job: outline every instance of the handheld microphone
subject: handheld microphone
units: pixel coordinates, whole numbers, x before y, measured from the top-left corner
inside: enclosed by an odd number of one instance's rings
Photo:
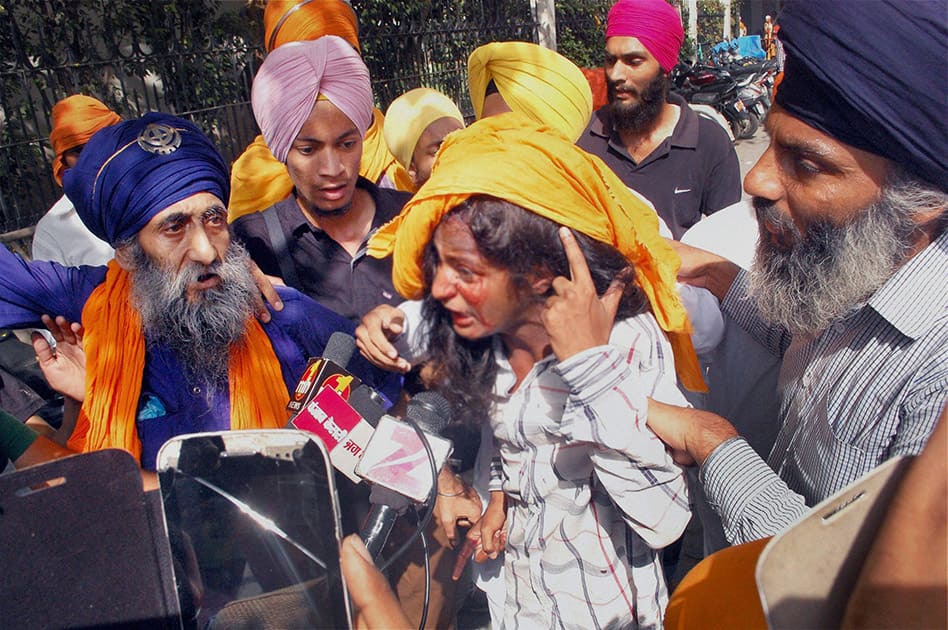
[[[378,449],[385,453],[381,458],[383,470],[387,466],[397,473],[390,479],[397,479],[420,475],[424,478],[427,489],[418,501],[423,501],[432,490],[432,484],[437,484],[437,479],[431,477],[433,468],[435,476],[450,452],[451,443],[438,435],[450,422],[450,404],[440,395],[434,392],[421,392],[409,401],[406,416],[435,441],[446,442],[447,446],[443,451],[443,458],[436,454],[433,467],[428,458],[428,454],[418,435],[406,424],[384,416],[379,424],[379,431],[371,442],[384,445]],[[398,516],[406,511],[412,502],[409,496],[418,494],[417,484],[393,483],[390,487],[378,483],[373,486],[370,496],[370,511],[359,534],[373,558],[377,558],[385,545]],[[384,426],[390,424],[403,426],[415,440],[408,440],[402,434],[394,444],[388,439],[378,439]],[[372,469],[366,470],[360,461],[359,471],[372,482]],[[363,460],[370,454],[368,449]],[[409,490],[410,494],[400,490]]]
[[[341,395],[343,399],[348,399],[353,391],[361,385],[361,380],[347,371],[346,368],[356,349],[356,343],[354,337],[338,330],[331,335],[320,358],[311,358],[287,405],[287,411],[298,414],[323,387],[331,387]]]
[[[356,348],[355,339],[346,333],[336,332],[330,336],[321,358],[311,360],[299,382],[287,407],[296,413],[286,426],[314,434],[325,446],[333,466],[356,484],[363,479],[354,471],[374,431],[373,427],[384,413],[384,408],[376,399],[378,395],[345,369]]]

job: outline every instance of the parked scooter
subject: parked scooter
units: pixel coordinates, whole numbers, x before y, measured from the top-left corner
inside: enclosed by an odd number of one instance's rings
[[[671,72],[671,89],[691,103],[711,106],[725,117],[731,127],[734,137],[738,139],[746,139],[752,137],[759,126],[760,118],[751,115],[739,93],[740,86],[730,72],[716,66],[679,63]]]

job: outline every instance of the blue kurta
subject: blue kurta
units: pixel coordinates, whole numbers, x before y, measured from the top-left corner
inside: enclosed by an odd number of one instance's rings
[[[142,445],[142,467],[154,471],[157,451],[168,438],[181,434],[229,429],[231,424],[229,392],[225,386],[220,391],[206,392],[204,383],[190,382],[180,361],[167,347],[148,347],[142,379],[142,390],[136,422]],[[40,326],[40,314],[62,315],[71,321],[81,322],[82,308],[94,289],[105,280],[106,267],[64,267],[55,263],[40,261],[26,262],[0,246],[0,328]],[[272,313],[272,320],[263,326],[279,361],[284,382],[289,392],[293,390],[310,357],[320,356],[331,334],[336,331],[354,334],[354,324],[293,289],[277,287],[285,309]],[[397,399],[401,381],[398,375],[377,369],[356,354],[347,368],[391,400]]]

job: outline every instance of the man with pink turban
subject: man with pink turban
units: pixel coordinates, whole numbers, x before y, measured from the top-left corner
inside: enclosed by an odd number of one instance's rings
[[[596,111],[577,143],[583,149],[603,159],[625,184],[648,199],[677,239],[701,218],[739,201],[741,197],[739,162],[728,135],[716,122],[693,111],[682,97],[669,91],[669,74],[676,64],[684,35],[680,15],[666,0],[618,0],[611,8],[607,20],[604,69],[609,102]]]
[[[394,304],[402,302],[392,283],[392,259],[367,256],[367,242],[377,229],[398,215],[411,194],[379,187],[359,175],[365,132],[373,122],[373,101],[368,70],[357,51],[341,37],[327,35],[314,40],[283,44],[268,54],[255,77],[252,89],[252,109],[266,144],[276,159],[285,164],[294,188],[290,196],[263,211],[242,216],[232,223],[236,237],[243,241],[255,263],[268,275],[276,276],[328,308],[357,322],[365,313],[382,303]],[[450,578],[454,559],[441,526],[428,531],[431,586],[428,602],[428,627],[453,627],[455,585]],[[426,600],[421,550],[404,557],[390,570],[401,602],[411,619],[419,620]],[[396,528],[391,542],[401,544],[404,531]]]
[[[261,212],[244,215],[233,222],[235,233],[245,244],[254,260],[266,274],[281,277],[283,281],[338,313],[355,321],[378,304],[398,302],[391,278],[391,262],[365,256],[365,242],[377,228],[399,214],[410,194],[381,188],[359,175],[364,136],[373,120],[373,100],[368,69],[355,49],[341,37],[329,35],[310,41],[286,43],[269,53],[255,78],[252,90],[252,108],[266,143],[276,159],[285,164],[294,188],[290,196]]]

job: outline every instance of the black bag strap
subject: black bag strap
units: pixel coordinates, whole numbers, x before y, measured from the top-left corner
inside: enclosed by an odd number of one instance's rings
[[[280,269],[282,278],[286,285],[299,289],[301,288],[294,261],[288,251],[287,241],[279,221],[275,206],[271,206],[262,212],[272,249]]]

